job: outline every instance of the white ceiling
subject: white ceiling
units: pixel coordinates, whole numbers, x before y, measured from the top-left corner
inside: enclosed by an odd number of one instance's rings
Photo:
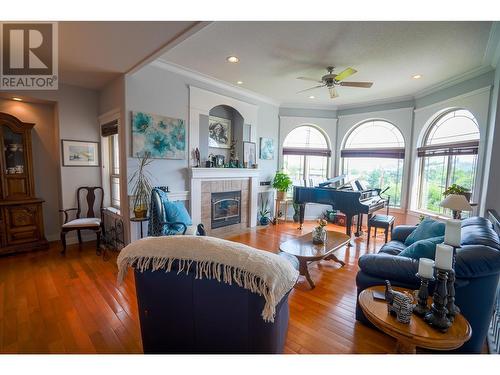
[[[419,92],[442,82],[488,65],[485,55],[492,23],[488,22],[213,22],[162,55],[161,59],[234,85],[239,80],[244,82],[242,87],[271,98],[283,105],[321,106],[334,108],[394,98],[410,97]],[[346,81],[373,81],[374,85],[369,89],[338,87],[340,97],[330,100],[326,87],[300,94],[295,92],[314,86],[314,82],[300,81],[295,77],[304,76],[321,78],[327,65],[335,65],[337,73],[349,66],[359,71]],[[240,57],[240,64],[230,64],[224,59],[232,54]],[[422,75],[421,80],[413,80],[412,76],[417,73]],[[315,99],[308,99],[313,94]]]
[[[61,82],[69,84],[98,90],[118,76],[126,72],[147,57],[181,35],[197,23],[193,22],[59,22],[59,71]]]

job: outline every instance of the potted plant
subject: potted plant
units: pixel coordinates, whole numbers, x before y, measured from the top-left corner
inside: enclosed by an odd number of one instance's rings
[[[262,200],[261,203],[261,207],[258,213],[260,217],[259,221],[261,225],[266,226],[264,225],[268,225],[270,222],[270,212],[267,201]]]
[[[453,184],[447,188],[443,193],[444,198],[445,197],[452,194],[461,195],[465,196],[466,199],[469,203],[471,198],[471,193],[468,189],[457,184]]]
[[[324,219],[319,219],[318,222],[318,226],[314,228],[313,227],[312,236],[312,240],[313,244],[323,244],[326,242],[327,236],[327,232],[325,228],[328,222]]]
[[[285,199],[286,193],[293,184],[293,183],[288,174],[282,171],[278,171],[275,175],[273,180],[272,185],[277,191],[277,200],[280,201],[284,201]]]
[[[133,210],[136,218],[146,218],[152,189],[151,182],[151,174],[146,168],[151,164],[152,160],[149,153],[144,153],[142,157],[138,156],[139,160],[138,169],[130,176],[129,182],[132,186],[132,194],[134,197]]]

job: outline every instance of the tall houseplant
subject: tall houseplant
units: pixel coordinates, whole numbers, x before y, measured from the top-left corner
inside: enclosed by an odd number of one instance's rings
[[[273,180],[272,185],[277,191],[277,200],[281,201],[285,200],[285,197],[286,193],[293,184],[293,183],[288,174],[282,171],[277,171],[275,175]]]
[[[135,218],[142,218],[146,217],[148,209],[149,201],[152,189],[151,180],[151,173],[146,168],[151,164],[152,160],[149,153],[144,153],[143,157],[139,157],[139,162],[137,170],[130,176],[129,182],[132,186],[132,194],[134,197],[134,202],[133,207]]]

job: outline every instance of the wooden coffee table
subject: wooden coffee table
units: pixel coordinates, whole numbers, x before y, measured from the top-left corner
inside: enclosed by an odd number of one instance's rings
[[[327,231],[327,240],[325,244],[321,245],[316,245],[312,243],[312,234],[308,233],[296,238],[287,241],[280,244],[280,250],[284,252],[295,256],[299,262],[299,273],[307,279],[312,289],[316,286],[310,276],[308,269],[308,265],[310,262],[323,260],[332,260],[344,266],[346,264],[337,258],[333,253],[337,249],[348,244],[350,240],[350,237],[343,233],[332,231]]]
[[[397,339],[396,353],[415,354],[417,346],[423,348],[435,350],[452,350],[458,348],[470,339],[472,331],[470,326],[466,319],[460,313],[456,316],[453,324],[445,334],[431,327],[419,316],[413,314],[409,324],[405,324],[397,322],[396,317],[389,314],[387,310],[387,306],[385,301],[377,300],[373,299],[373,291],[385,292],[385,286],[376,286],[365,289],[359,294],[359,304],[368,320],[383,332]],[[394,290],[413,292],[408,289],[393,287]]]

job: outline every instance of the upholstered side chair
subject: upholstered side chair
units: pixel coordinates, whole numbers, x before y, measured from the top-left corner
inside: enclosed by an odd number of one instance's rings
[[[64,223],[62,226],[60,235],[63,248],[61,252],[64,255],[66,251],[66,234],[71,231],[77,231],[78,239],[79,243],[82,243],[81,231],[86,230],[90,230],[96,232],[96,250],[97,254],[100,254],[100,244],[102,229],[102,217],[104,192],[101,187],[92,187],[86,186],[77,189],[77,207],[73,208],[58,210],[64,214]],[[70,220],[69,212],[75,212],[74,218]]]

